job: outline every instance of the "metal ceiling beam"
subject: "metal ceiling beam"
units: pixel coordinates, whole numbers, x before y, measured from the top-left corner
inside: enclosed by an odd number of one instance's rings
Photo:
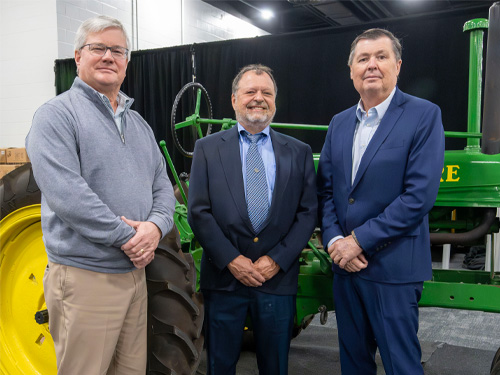
[[[324,13],[317,9],[315,5],[302,5],[300,6],[307,10],[311,13],[316,17],[323,21],[331,26],[340,26],[341,24],[333,20],[329,17],[324,14]]]
[[[374,20],[376,17],[368,11],[365,7],[360,4],[360,2],[352,0],[348,0],[350,1],[343,1],[343,2],[347,7],[353,11],[354,15],[360,19],[370,21]]]
[[[383,13],[386,18],[389,18],[394,16],[380,1],[376,0],[372,0],[372,3]]]

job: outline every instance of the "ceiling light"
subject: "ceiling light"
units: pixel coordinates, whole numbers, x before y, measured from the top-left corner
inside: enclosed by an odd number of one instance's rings
[[[260,12],[260,14],[263,19],[268,20],[274,17],[274,12],[269,9],[260,9],[244,0],[238,0],[242,3],[254,9],[259,12]]]
[[[268,20],[274,17],[274,13],[271,10],[267,9],[262,9],[264,10],[260,10],[262,18],[266,20]]]

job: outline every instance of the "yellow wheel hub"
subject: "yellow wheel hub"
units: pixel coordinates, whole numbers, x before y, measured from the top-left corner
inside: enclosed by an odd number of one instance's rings
[[[0,221],[0,373],[7,375],[47,375],[56,374],[56,360],[53,341],[50,335],[48,323],[40,325],[34,319],[35,312],[46,309],[43,290],[43,277],[47,262],[47,258],[43,242],[40,218],[40,205],[33,205],[24,207],[10,214]]]

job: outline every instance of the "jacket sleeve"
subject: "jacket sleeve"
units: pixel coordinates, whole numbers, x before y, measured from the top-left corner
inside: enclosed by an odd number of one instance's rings
[[[203,244],[204,253],[219,270],[223,270],[231,261],[241,254],[239,250],[233,246],[229,239],[225,236],[212,213],[212,210],[209,189],[208,163],[207,156],[203,147],[203,142],[199,140],[195,144],[190,176],[189,196],[188,207],[188,221],[198,241]]]
[[[73,119],[54,106],[46,103],[35,113],[31,129],[26,139],[26,148],[31,161],[35,178],[38,185],[48,206],[63,222],[80,235],[92,242],[110,246],[119,247],[125,243],[135,234],[135,230],[124,222],[110,210],[90,188],[81,175],[78,144]]]
[[[444,135],[440,108],[430,103],[422,112],[415,131],[406,164],[406,170],[403,183],[403,192],[388,205],[383,212],[354,229],[355,234],[362,248],[370,255],[376,254],[376,248],[381,245],[386,244],[399,237],[407,235],[419,225],[433,206],[438,192],[443,165],[444,155]]]
[[[287,272],[297,259],[313,232],[317,221],[317,208],[318,204],[316,192],[316,177],[311,148],[307,145],[303,154],[303,166],[302,170],[303,180],[302,185],[303,187],[299,203],[295,214],[295,218],[285,237],[273,248],[267,254],[278,264],[283,271]]]
[[[318,209],[318,213],[322,235],[322,240],[325,247],[335,236],[344,236],[345,234],[340,226],[336,211],[333,195],[333,164],[331,151],[332,135],[334,126],[335,116],[331,122],[326,135],[325,142],[321,154],[318,166],[317,179],[318,198],[319,204]]]

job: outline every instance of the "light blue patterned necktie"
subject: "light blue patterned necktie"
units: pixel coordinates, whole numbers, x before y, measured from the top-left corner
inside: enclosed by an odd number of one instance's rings
[[[249,217],[255,231],[257,233],[267,217],[269,209],[268,194],[268,188],[264,164],[261,156],[258,151],[257,142],[263,134],[256,134],[254,135],[246,133],[247,138],[249,139],[251,143],[247,152],[246,159],[246,191],[247,209]]]

